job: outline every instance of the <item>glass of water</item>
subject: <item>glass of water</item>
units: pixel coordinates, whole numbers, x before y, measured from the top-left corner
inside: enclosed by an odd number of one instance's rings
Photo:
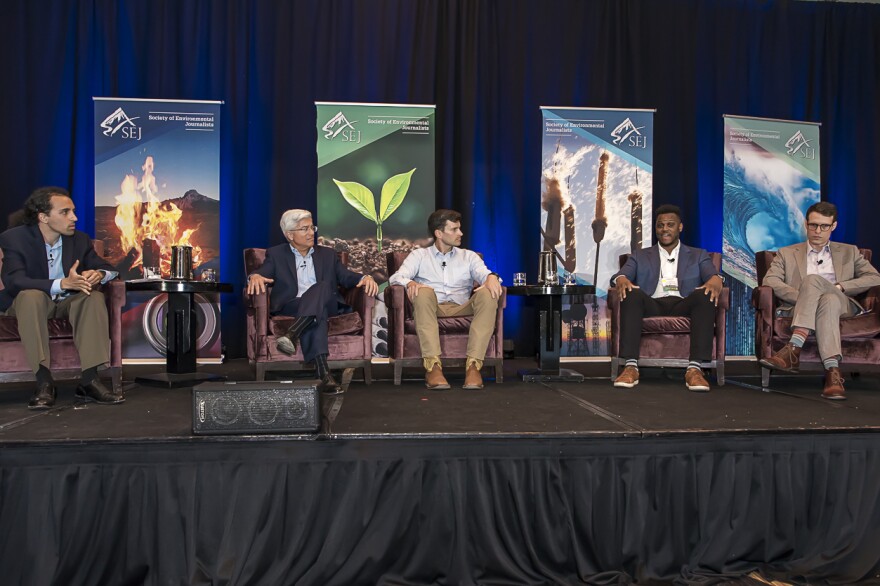
[[[513,280],[513,286],[525,286],[527,282],[527,277],[526,273],[522,272],[514,273]]]

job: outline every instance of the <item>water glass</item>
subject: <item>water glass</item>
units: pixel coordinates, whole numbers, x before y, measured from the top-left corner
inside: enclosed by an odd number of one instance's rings
[[[143,266],[143,274],[145,279],[161,279],[161,275],[159,267],[153,267]]]
[[[207,268],[202,271],[201,278],[203,282],[209,282],[213,283],[217,281],[217,277],[216,270],[212,268]]]
[[[513,286],[525,286],[527,282],[527,277],[526,273],[522,272],[514,273],[513,280]]]

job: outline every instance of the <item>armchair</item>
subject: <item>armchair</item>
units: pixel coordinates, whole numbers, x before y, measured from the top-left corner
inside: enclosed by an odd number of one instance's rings
[[[18,382],[36,380],[27,362],[25,352],[18,333],[18,323],[16,317],[0,316],[0,382]],[[66,318],[49,319],[48,326],[50,339],[49,344],[51,360],[50,369],[56,380],[79,378],[81,371],[78,353],[74,344],[72,327]],[[122,368],[122,308],[125,303],[125,282],[114,280],[102,286],[109,316],[110,358],[110,366],[113,388],[118,390],[121,386]],[[93,245],[100,256],[103,252],[103,241],[94,241]],[[0,249],[0,266],[2,266],[3,253]],[[0,280],[0,289],[5,288]]]
[[[384,292],[388,314],[389,356],[390,362],[394,369],[394,385],[401,385],[403,367],[421,367],[423,363],[413,315],[412,305],[408,298],[404,287],[397,285],[389,285]],[[442,358],[444,366],[465,366],[468,335],[472,317],[438,317]],[[502,287],[502,294],[497,312],[494,332],[489,342],[483,366],[494,367],[496,384],[503,382],[503,310],[506,305],[506,288]],[[405,252],[391,252],[386,255],[388,274],[392,275],[397,271],[409,253]]]
[[[362,287],[342,291],[346,303],[355,309],[351,313],[330,317],[328,321],[329,337],[329,356],[328,363],[331,368],[363,368],[364,382],[371,385],[372,326],[374,298],[365,294]],[[298,370],[312,367],[306,365],[300,347],[294,356],[289,356],[276,349],[276,337],[286,334],[294,318],[283,316],[270,316],[269,311],[269,300],[270,287],[264,294],[245,295],[247,330],[247,352],[249,363],[255,366],[257,381],[265,380],[265,372],[272,370]],[[265,260],[265,248],[246,248],[244,252],[245,274],[249,274],[259,268]],[[347,264],[348,254],[340,251],[339,256],[343,264]]]
[[[639,364],[646,366],[685,368],[688,364],[690,340],[690,317],[658,316],[643,319]],[[702,368],[714,370],[718,386],[725,385],[724,364],[726,356],[726,314],[729,307],[730,288],[724,286],[715,313],[715,334],[713,344],[713,360],[701,364]],[[611,380],[618,376],[623,359],[619,357],[620,341],[620,299],[615,289],[611,289],[608,294],[608,305],[611,317],[610,347],[611,359]],[[709,253],[715,268],[720,272],[722,255],[716,252]],[[619,262],[622,268],[630,254],[620,255]]]
[[[855,298],[869,312],[859,315],[840,319],[842,360],[840,366],[844,371],[880,371],[880,299],[880,286],[871,289]],[[768,358],[788,342],[792,334],[791,327],[792,317],[788,315],[777,315],[778,302],[770,287],[761,285],[752,291],[752,304],[755,309],[755,352],[758,360]],[[800,356],[800,369],[805,370],[823,371],[822,362],[818,354],[814,336],[809,336]],[[762,282],[775,256],[776,251],[761,251],[756,254],[756,270],[758,283]],[[762,387],[769,387],[770,369],[762,367]],[[864,258],[870,262],[873,253],[870,249],[860,249]]]

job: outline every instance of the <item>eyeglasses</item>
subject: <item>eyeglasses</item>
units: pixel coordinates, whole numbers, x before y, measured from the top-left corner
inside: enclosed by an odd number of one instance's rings
[[[288,232],[299,232],[304,235],[310,232],[318,232],[318,225],[313,225],[311,226],[306,226],[299,228],[288,230]]]
[[[812,231],[816,231],[827,232],[832,228],[833,224],[828,224],[808,223],[807,228]]]

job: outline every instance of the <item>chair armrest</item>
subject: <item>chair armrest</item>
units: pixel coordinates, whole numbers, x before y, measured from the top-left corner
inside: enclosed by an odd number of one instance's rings
[[[755,354],[758,359],[767,358],[773,354],[772,341],[774,333],[775,312],[777,304],[772,288],[765,286],[758,286],[752,290],[752,304],[755,309]]]
[[[389,285],[384,292],[385,301],[387,309],[388,325],[387,329],[389,336],[389,355],[393,358],[402,358],[404,349],[404,327],[406,307],[409,302],[406,296],[406,287],[399,285]]]
[[[860,302],[865,309],[871,311],[880,312],[880,286],[874,286],[864,293],[861,301]]]
[[[269,287],[264,293],[248,294],[245,287],[243,294],[246,310],[246,319],[253,322],[253,334],[259,336],[266,336],[269,326]]]
[[[375,297],[367,295],[362,287],[353,287],[355,288],[341,290],[341,293],[346,304],[350,306],[363,317],[369,307],[371,310],[375,305]]]

